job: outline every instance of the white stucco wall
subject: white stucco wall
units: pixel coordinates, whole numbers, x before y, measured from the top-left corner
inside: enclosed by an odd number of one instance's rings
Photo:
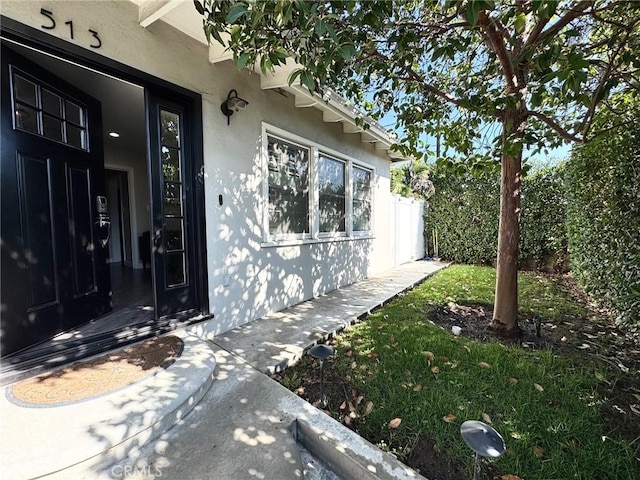
[[[311,108],[295,108],[293,95],[288,98],[273,90],[261,90],[258,74],[238,70],[229,62],[209,64],[207,47],[162,22],[157,22],[145,29],[138,24],[138,10],[135,4],[122,1],[76,1],[10,2],[2,0],[2,14],[38,29],[43,22],[40,7],[53,11],[60,24],[73,19],[76,33],[73,43],[88,49],[92,40],[86,29],[99,30],[102,43],[100,54],[201,94],[203,101],[204,148],[209,296],[210,308],[216,319],[205,326],[208,333],[219,333],[264,315],[363,278],[392,266],[389,252],[392,233],[390,227],[389,158],[371,145],[362,143],[360,135],[343,133],[341,124],[323,123],[321,111]],[[263,214],[262,175],[259,153],[263,121],[374,167],[376,172],[374,196],[374,229],[372,238],[275,247],[263,245]],[[232,88],[250,103],[247,110],[233,115],[229,126],[219,107]],[[48,33],[69,41],[68,32],[63,25]],[[225,201],[221,207],[218,203],[220,193]]]

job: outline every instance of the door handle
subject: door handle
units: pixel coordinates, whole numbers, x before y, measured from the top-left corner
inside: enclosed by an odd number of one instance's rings
[[[161,247],[162,243],[162,228],[158,228],[154,230],[153,240],[153,244],[155,249],[159,249]]]
[[[110,221],[103,218],[100,218],[99,220],[94,223],[99,227],[97,228],[101,231],[106,228],[106,238],[100,238],[100,242],[103,248],[107,245],[110,239],[111,229],[111,223]]]

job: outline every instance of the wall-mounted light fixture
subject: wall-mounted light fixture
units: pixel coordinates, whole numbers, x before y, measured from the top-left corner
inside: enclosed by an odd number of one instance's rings
[[[233,89],[229,91],[227,98],[221,105],[221,110],[227,118],[227,124],[230,125],[230,117],[233,113],[241,110],[245,110],[249,102],[239,97],[238,98],[237,90]]]

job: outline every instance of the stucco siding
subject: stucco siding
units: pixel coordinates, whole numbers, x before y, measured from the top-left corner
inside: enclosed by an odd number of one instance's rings
[[[261,90],[259,74],[248,71],[238,71],[231,62],[209,64],[207,47],[161,21],[155,22],[146,29],[138,25],[138,6],[126,1],[22,2],[2,1],[2,14],[39,30],[43,20],[39,8],[48,8],[63,22],[72,18],[76,27],[75,44],[90,50],[91,36],[86,32],[89,28],[100,31],[102,46],[97,53],[203,95],[203,108],[207,259],[210,310],[216,318],[204,326],[203,333],[220,333],[262,316],[367,277],[392,266],[389,254],[392,233],[390,225],[390,162],[385,153],[361,141],[360,134],[344,134],[341,124],[323,123],[322,112],[313,108],[295,108],[293,96],[274,90]],[[373,223],[372,235],[366,238],[349,238],[331,241],[313,241],[281,246],[264,244],[263,222],[265,203],[261,154],[263,122],[375,168]],[[250,103],[247,109],[231,116],[229,127],[219,108],[231,88]],[[67,29],[58,28],[48,32],[70,42]],[[138,216],[144,216],[146,206],[137,201]]]

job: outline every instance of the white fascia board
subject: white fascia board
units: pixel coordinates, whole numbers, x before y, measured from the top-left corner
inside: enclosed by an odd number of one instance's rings
[[[212,41],[209,45],[208,58],[209,62],[213,64],[233,59],[233,55],[232,51],[225,46],[221,44],[216,40],[212,39]],[[230,37],[226,32],[221,32],[220,35],[225,44],[228,44]]]
[[[270,89],[283,88],[290,86],[288,80],[291,74],[299,65],[291,58],[287,58],[284,65],[275,66],[273,72],[266,72],[266,74],[262,72],[259,66],[260,62],[257,62],[253,70],[261,75],[260,80],[262,90]]]
[[[168,13],[183,3],[183,0],[143,0],[138,7],[138,19],[141,26],[145,28],[163,17]]]
[[[306,108],[315,106],[318,102],[316,100],[309,96],[299,94],[295,94],[295,106],[298,108]]]

